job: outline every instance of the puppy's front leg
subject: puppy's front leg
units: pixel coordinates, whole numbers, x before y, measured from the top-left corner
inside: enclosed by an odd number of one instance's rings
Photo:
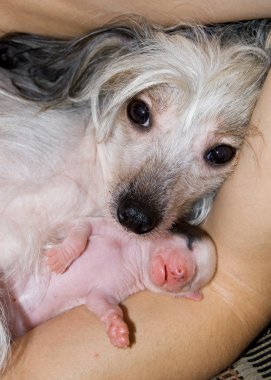
[[[66,271],[66,270],[71,264],[75,260],[82,254],[86,247],[90,236],[92,232],[92,225],[90,221],[86,218],[87,219],[81,219],[73,223],[65,239],[58,245],[53,247],[46,250],[47,263],[51,271],[60,274]]]

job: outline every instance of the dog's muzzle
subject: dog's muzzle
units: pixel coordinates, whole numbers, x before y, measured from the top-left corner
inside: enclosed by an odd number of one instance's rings
[[[120,203],[117,212],[118,219],[121,224],[126,228],[131,231],[137,234],[143,234],[149,232],[156,227],[159,221],[159,216],[158,212],[149,206],[145,204],[139,202],[128,198],[124,198]]]

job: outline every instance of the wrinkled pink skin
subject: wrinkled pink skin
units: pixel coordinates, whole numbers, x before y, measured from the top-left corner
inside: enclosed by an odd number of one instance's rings
[[[42,273],[38,276],[32,275],[23,285],[10,280],[10,301],[11,329],[15,337],[21,335],[28,330],[57,315],[69,309],[84,304],[99,317],[102,322],[106,325],[107,333],[113,345],[120,348],[129,347],[129,333],[127,325],[123,320],[123,314],[119,304],[131,294],[145,289],[166,293],[197,300],[202,298],[201,288],[209,282],[214,274],[216,266],[216,253],[213,243],[207,237],[193,243],[192,250],[188,249],[185,236],[169,233],[154,240],[141,239],[123,231],[118,227],[104,219],[92,218],[86,222],[79,222],[72,226],[66,239],[60,245],[48,249],[46,253],[49,266],[53,272],[49,278],[47,265],[44,265]]]

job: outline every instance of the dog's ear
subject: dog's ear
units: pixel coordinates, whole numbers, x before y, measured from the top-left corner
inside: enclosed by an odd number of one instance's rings
[[[76,99],[77,95],[83,89],[85,84],[88,79],[97,69],[109,63],[110,57],[117,54],[120,50],[123,52],[129,44],[137,38],[135,29],[131,27],[117,26],[110,26],[98,29],[84,36],[70,40],[62,40],[28,34],[16,33],[3,36],[0,40],[0,65],[19,92],[21,96],[29,100],[36,101],[49,105],[56,104],[62,104],[66,102],[71,98]]]

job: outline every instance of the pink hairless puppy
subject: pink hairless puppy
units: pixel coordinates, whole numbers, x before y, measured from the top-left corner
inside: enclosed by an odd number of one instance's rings
[[[204,233],[200,236],[194,236],[191,232],[194,227],[176,228],[176,232],[169,232],[156,239],[139,239],[121,230],[106,219],[91,218],[88,225],[83,225],[85,229],[73,228],[67,238],[59,245],[50,249],[46,252],[51,270],[58,273],[52,273],[48,280],[48,271],[44,270],[44,274],[39,276],[32,275],[23,286],[18,284],[10,284],[10,323],[14,336],[22,335],[26,331],[59,314],[74,307],[84,304],[105,323],[110,340],[113,345],[120,348],[129,347],[129,330],[123,319],[123,314],[119,304],[131,294],[146,289],[157,292],[167,293],[177,296],[198,300],[202,298],[201,288],[209,282],[214,274],[216,266],[216,251],[211,239]],[[81,237],[89,232],[89,237],[86,247]]]

